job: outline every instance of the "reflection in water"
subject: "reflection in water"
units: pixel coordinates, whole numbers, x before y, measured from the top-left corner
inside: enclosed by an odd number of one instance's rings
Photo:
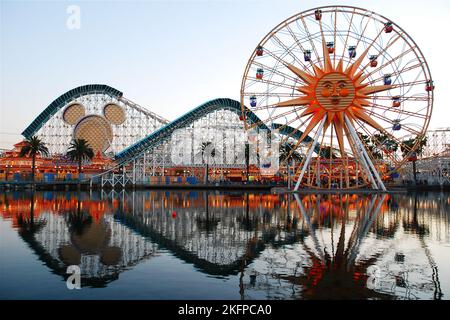
[[[176,192],[122,192],[104,193],[16,192],[3,194],[0,204],[2,220],[9,220],[21,238],[51,271],[65,279],[67,265],[80,265],[82,273],[82,286],[105,287],[112,281],[119,281],[119,274],[131,269],[138,264],[166,254],[194,267],[194,271],[222,281],[236,278],[239,284],[235,298],[248,299],[259,297],[270,299],[418,299],[445,299],[438,271],[450,266],[450,261],[444,256],[444,265],[439,267],[428,243],[441,244],[435,252],[445,252],[449,244],[449,196],[445,194],[385,195],[313,195],[301,196],[262,194],[220,193],[190,191]]]

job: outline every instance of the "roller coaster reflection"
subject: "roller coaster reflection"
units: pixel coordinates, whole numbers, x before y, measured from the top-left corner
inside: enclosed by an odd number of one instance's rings
[[[442,297],[437,266],[427,245],[427,241],[449,239],[449,201],[445,197],[435,198],[380,195],[363,196],[349,195],[296,196],[263,194],[216,194],[205,192],[110,192],[90,195],[67,193],[29,193],[26,199],[6,193],[0,203],[2,217],[10,218],[21,237],[52,272],[66,278],[67,265],[76,264],[81,265],[83,286],[103,287],[140,262],[168,253],[195,267],[197,271],[223,279],[237,276],[239,280],[239,291],[243,299],[250,299],[263,293],[268,299],[281,298],[285,299],[300,298],[312,299],[347,298],[431,298],[438,299]],[[376,285],[368,285],[373,267],[378,270]]]

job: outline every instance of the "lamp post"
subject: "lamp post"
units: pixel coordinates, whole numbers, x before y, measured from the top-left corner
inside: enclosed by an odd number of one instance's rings
[[[248,184],[249,180],[249,160],[250,156],[249,149],[249,145],[248,140],[245,144],[245,155],[246,173],[246,181]]]
[[[290,163],[291,165],[290,161],[291,163],[290,159],[288,159],[287,164],[288,181],[288,189],[292,188],[291,187],[291,166]]]
[[[9,168],[13,166],[6,164],[5,177],[5,181],[8,181]]]

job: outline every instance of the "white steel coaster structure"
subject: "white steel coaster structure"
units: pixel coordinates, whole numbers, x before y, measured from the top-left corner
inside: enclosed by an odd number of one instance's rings
[[[165,177],[169,169],[183,168],[183,172],[179,173],[179,177],[194,176],[194,170],[205,175],[206,165],[206,159],[211,159],[207,166],[214,171],[209,178],[210,181],[220,180],[224,178],[229,168],[238,168],[245,169],[245,163],[233,161],[227,164],[226,154],[232,154],[235,159],[244,151],[244,132],[243,124],[235,110],[222,105],[198,116],[191,116],[188,122],[176,123],[172,122],[137,143],[148,144],[131,157],[122,158],[129,150],[117,154],[118,166],[100,175],[101,186],[124,187],[129,184],[133,185],[140,184],[159,184],[151,177]],[[183,145],[184,158],[182,163],[174,163],[172,156],[172,148],[179,148]],[[214,154],[211,158],[203,158],[203,144],[211,144]],[[158,183],[167,183],[163,180]],[[132,144],[128,149],[133,148]]]
[[[417,154],[416,169],[416,173],[417,183],[436,186],[446,186],[450,185],[450,128],[436,128],[438,129],[428,130],[425,135],[426,143],[420,153]],[[412,183],[414,180],[413,163],[409,162],[400,170],[402,183]],[[409,139],[414,139],[414,137],[409,137]]]
[[[432,157],[450,157],[450,128],[438,128],[436,129],[428,130],[425,135],[426,143],[422,152],[418,156],[419,159],[424,159]]]
[[[193,109],[177,119],[162,127],[116,155],[116,166],[98,176],[93,178],[95,183],[100,183],[102,187],[124,187],[128,185],[141,185],[166,184],[165,176],[169,169],[178,170],[179,177],[203,176],[204,180],[199,182],[206,182],[206,168],[213,169],[208,178],[208,182],[213,182],[225,180],[231,169],[241,169],[244,176],[247,164],[245,159],[246,135],[242,118],[240,102],[234,100],[219,98],[207,102]],[[279,131],[275,125],[274,130],[280,135],[290,134],[294,129],[286,126]],[[173,157],[181,148],[184,154],[182,163],[175,163]],[[297,132],[291,138],[296,144],[301,132]],[[267,126],[261,125],[257,129],[263,129],[267,134],[270,130]],[[254,164],[259,161],[251,157],[248,164]],[[255,117],[246,119],[256,123],[260,120]],[[310,142],[311,138],[307,137],[305,141]]]
[[[125,98],[122,92],[106,85],[93,84],[78,87],[66,92],[51,103],[22,133],[27,138],[36,135],[46,144],[51,155],[64,155],[67,151],[69,145],[73,138],[81,138],[86,139],[95,152],[105,156],[111,157],[170,121],[152,112]]]

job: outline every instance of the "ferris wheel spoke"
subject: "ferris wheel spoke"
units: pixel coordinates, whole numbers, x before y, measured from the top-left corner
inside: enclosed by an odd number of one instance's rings
[[[275,97],[291,98],[296,97],[298,97],[296,96],[288,93],[282,92],[284,93],[278,92],[271,92],[269,93]],[[246,92],[241,94],[244,96],[251,97],[251,96],[260,97],[267,97],[267,93],[253,92]],[[300,96],[300,95],[298,96],[299,98]]]
[[[285,78],[294,82],[297,82],[298,80],[287,74],[283,72],[278,69],[273,68],[261,63],[255,61],[254,63],[253,61],[253,65],[263,68],[265,70],[269,70],[273,72],[273,73],[281,76]]]
[[[297,126],[291,134],[291,137],[298,132],[302,137],[304,132],[298,130],[302,127],[309,121],[312,119],[313,115],[310,115],[306,117],[306,119],[298,126]],[[304,139],[299,138],[296,143],[295,145],[288,154],[287,158],[290,158],[294,152],[294,150],[298,149],[301,143],[302,143],[306,140]],[[315,148],[314,140],[312,138],[312,146]]]
[[[305,22],[303,16],[300,16],[300,18],[304,27],[313,50],[315,53],[316,57],[318,57],[318,61],[320,66],[323,68],[323,65],[320,59],[320,57],[317,50],[311,35]]]
[[[281,107],[300,106],[305,106],[310,104],[311,102],[310,98],[306,96],[302,97],[300,97],[282,102],[276,104],[275,107]]]
[[[269,119],[261,120],[260,121],[253,123],[250,127],[249,125],[249,129],[252,129],[259,126],[267,124],[269,122],[273,123],[273,120],[279,119],[280,118],[291,114],[296,112],[300,110],[300,109],[294,107],[290,110],[286,112],[282,113],[272,117],[271,115]]]
[[[334,41],[334,45],[336,46],[337,34],[337,8],[335,8],[334,13],[334,38],[333,36]],[[336,50],[334,50],[333,55],[333,66],[337,65],[336,64]]]
[[[270,48],[264,47],[264,52],[274,59],[275,60],[282,65],[284,65],[286,62],[275,53],[272,51],[268,49]],[[287,52],[286,50],[285,52]]]
[[[297,87],[290,85],[271,80],[259,79],[258,79],[254,77],[250,76],[246,78],[252,80],[253,80],[256,82],[265,83],[270,85],[274,85],[275,86],[289,89],[293,90]]]
[[[405,115],[422,118],[422,119],[426,119],[427,118],[426,115],[420,114],[422,113],[415,112],[405,111],[407,110],[391,107],[387,107],[383,105],[378,104],[371,102],[369,107],[373,107],[377,109],[381,109],[385,111],[393,112],[398,114]]]
[[[261,111],[266,110],[272,109],[278,106],[276,105],[278,104],[271,104],[269,105],[260,105],[262,106],[251,107],[250,111],[251,110],[253,112]],[[287,105],[286,107],[288,107]]]
[[[358,67],[362,64],[362,63],[365,57],[367,57],[369,51],[374,45],[380,36],[382,35],[383,31],[381,30],[373,40],[367,47],[364,51],[360,56],[358,60],[353,64]],[[360,74],[365,74],[363,73],[367,66],[370,65],[370,62],[364,66],[360,71]],[[369,76],[364,75],[364,79],[367,79],[368,77]],[[350,65],[351,60],[349,60],[347,66]],[[358,45],[360,40],[359,38],[357,45]],[[357,46],[356,47],[355,45],[355,51],[357,47]],[[353,71],[356,72],[356,70]]]
[[[270,54],[268,55],[270,56],[282,65],[286,66],[289,63],[276,55],[275,53],[268,49],[265,49],[266,53]],[[308,70],[308,66],[307,66],[302,62],[296,58],[294,58],[294,61],[300,64],[303,69]],[[291,57],[292,55],[292,53],[288,52]],[[285,49],[288,50],[287,48]],[[286,52],[288,51],[284,51]]]
[[[394,84],[385,86],[374,86],[370,88],[380,88],[380,89],[384,87],[386,89],[378,91],[372,93],[375,93],[388,90],[400,88],[410,88],[414,86],[421,85],[423,85],[427,83],[427,80],[420,80],[418,81],[410,82],[398,84]],[[379,96],[372,95],[371,98],[377,99]],[[382,96],[381,96],[379,97],[384,97]]]
[[[255,112],[256,111],[266,110],[278,108],[297,107],[297,110],[300,111],[306,108],[306,104],[294,103],[288,103],[284,104],[280,103],[273,103],[275,104],[270,104],[254,107],[251,108],[251,111]],[[299,97],[299,99],[304,99],[303,97]],[[285,102],[289,102],[293,100],[289,100]],[[309,104],[309,99],[308,102]]]
[[[306,65],[304,65],[302,61],[297,58],[297,56],[292,53],[292,49],[287,48],[283,42],[275,35],[273,35],[273,39],[275,39],[278,44],[292,57],[294,61],[298,63],[300,65],[307,68]]]
[[[377,68],[373,70],[370,72],[366,73],[366,76],[367,78],[378,72],[379,72],[385,68],[386,67],[400,59],[404,56],[411,52],[414,52],[414,49],[417,47],[410,47],[409,49],[404,52],[401,53],[393,58],[390,59]],[[383,53],[386,52],[386,50],[389,46],[394,44],[396,40],[400,39],[402,37],[398,36],[395,41],[392,42],[386,49],[384,49],[383,48]],[[377,54],[381,56],[382,52],[380,52]],[[370,64],[370,61],[366,66],[367,68]]]
[[[397,77],[401,75],[401,74],[415,69],[422,66],[422,63],[418,63],[413,66],[396,71],[389,74],[393,77]],[[366,83],[371,84],[381,81],[382,79],[383,81],[384,76],[380,76],[382,77],[372,79],[372,80]]]
[[[369,50],[378,39],[383,32],[382,29],[378,34],[372,41],[370,45],[364,50],[363,55],[362,53],[359,59],[362,61],[357,65],[359,66],[367,54]],[[371,21],[370,18],[371,16],[368,17],[367,22],[364,28],[360,34],[357,41],[355,47],[355,51],[357,48],[361,41],[364,36],[366,30],[370,21]],[[347,68],[351,63],[351,59],[350,59],[347,64]]]
[[[345,40],[342,54],[341,55],[341,56],[345,56],[345,51],[347,47],[348,40],[352,26],[353,19],[356,11],[356,9],[353,9],[353,10],[349,24],[349,26]]]
[[[298,148],[298,147],[304,140],[297,139],[293,136],[298,133],[301,135],[304,133],[299,129],[302,127],[312,118],[312,115],[310,115],[306,117],[305,120],[300,123],[290,134],[291,135],[286,136],[286,138],[281,140],[281,143],[285,143],[290,138],[296,139],[298,141],[297,142],[293,149],[294,150]],[[277,130],[281,130],[281,129],[286,127],[288,125],[283,125]],[[288,154],[288,158],[290,157],[293,152],[292,150],[292,153],[290,153]],[[298,120],[296,119],[295,119],[293,120]]]
[[[389,48],[393,45],[400,39],[403,38],[399,35],[395,37],[393,41],[388,42],[387,46],[380,51],[378,52],[377,56],[380,56],[386,53]],[[365,74],[365,78],[368,78],[375,73],[381,71],[385,66],[384,64],[377,68],[372,71]],[[369,61],[362,69],[361,71],[365,71],[370,65],[371,62]]]
[[[428,97],[426,96],[403,96],[402,94],[400,101],[400,102],[409,101],[428,101]],[[373,98],[377,100],[388,101],[392,101],[393,97],[394,96],[373,96],[370,98]]]
[[[290,120],[276,128],[276,129],[278,132],[286,128],[287,128],[293,123],[299,119],[296,118],[294,118]],[[281,139],[281,143],[285,142],[290,137],[294,138],[291,136],[295,133],[297,129],[292,129],[294,130],[287,135],[286,134],[286,139]],[[300,127],[302,125],[301,123]]]
[[[296,43],[298,47],[299,47],[302,52],[305,52],[305,50],[301,43],[295,35],[295,34],[289,26],[290,25],[287,25],[285,26],[289,33]],[[307,68],[307,66],[302,63],[303,67],[305,67],[306,70]],[[310,59],[310,64],[313,65],[312,59],[311,61]]]
[[[365,18],[367,18],[367,22],[362,31],[362,32],[359,33],[359,36],[356,44],[355,47],[358,48],[358,46],[362,39],[363,38],[368,26],[371,21],[372,15],[373,13],[371,12],[369,16],[363,16],[362,21]],[[381,31],[376,38],[375,37],[374,41],[378,38],[381,33]]]
[[[366,128],[366,126],[361,121],[357,120],[356,122],[360,127],[369,137],[374,135]],[[371,142],[378,144],[376,145],[380,148],[379,151],[383,151],[384,148],[385,150],[385,145],[384,145],[377,139],[372,139],[373,141]],[[386,154],[389,158],[395,162],[399,162],[398,161],[392,154],[386,153]],[[368,147],[369,146],[366,146],[366,150],[368,150],[368,152],[371,152]],[[385,134],[386,138],[387,137],[389,136]],[[398,144],[397,142],[394,143]]]
[[[368,109],[368,114],[386,122],[391,124],[392,125],[396,124],[396,122],[370,110],[370,112]],[[404,124],[402,124],[402,129],[404,129],[409,132],[415,135],[419,135],[421,133]],[[383,131],[386,131],[387,134],[387,132],[384,128]],[[376,129],[379,129],[375,127],[373,127]]]
[[[411,86],[423,85],[427,83],[427,80],[423,79],[425,80],[418,80],[413,82],[409,82],[398,84],[393,84],[392,87],[393,89],[398,88],[413,87]]]

